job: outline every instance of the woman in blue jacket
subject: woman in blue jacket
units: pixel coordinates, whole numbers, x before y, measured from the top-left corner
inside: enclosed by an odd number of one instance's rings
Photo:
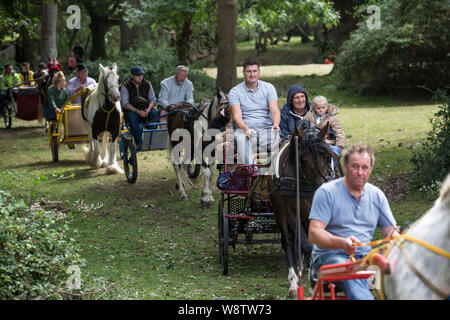
[[[281,123],[280,121],[281,137],[284,138],[294,133],[296,121],[302,120],[305,115],[310,109],[310,103],[307,94],[305,90],[302,86],[294,84],[290,87],[288,91],[287,102],[283,107],[281,111]]]

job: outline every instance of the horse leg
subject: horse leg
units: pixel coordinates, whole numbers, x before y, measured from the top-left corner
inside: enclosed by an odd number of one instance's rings
[[[282,242],[284,250],[285,251],[288,265],[288,271],[289,293],[290,297],[295,298],[297,295],[298,280],[297,271],[297,264],[295,260],[295,255],[294,251],[295,245],[294,246],[295,237],[293,237],[288,227],[286,227],[283,232],[282,237]]]
[[[100,155],[101,167],[105,167],[109,165],[109,159],[110,155],[108,152],[107,146],[109,137],[109,135],[108,131],[104,131],[103,135],[101,148],[100,153]]]
[[[100,151],[100,147],[99,142],[95,137],[92,142],[93,144],[93,166],[95,169],[99,169],[101,166]]]
[[[177,164],[173,163],[175,173],[176,173],[178,184],[178,190],[181,200],[187,200],[188,198],[188,197],[183,186],[182,171],[182,166]]]
[[[202,191],[201,202],[201,206],[204,207],[208,207],[214,203],[214,198],[212,197],[212,193],[210,189],[210,188],[212,173],[210,166],[204,165],[202,165],[202,169],[204,177],[204,186]]]
[[[119,166],[116,159],[116,139],[112,140],[109,146],[109,157],[106,169],[107,174],[113,174],[117,173],[119,174],[123,174],[123,171]]]
[[[88,144],[88,148],[86,151],[86,159],[89,165],[89,166],[93,167],[95,166],[94,157],[94,145],[92,132],[92,128],[90,125],[86,125],[86,126],[88,133],[88,139],[89,143]]]
[[[281,239],[281,243],[285,252],[288,266],[289,297],[295,298],[297,296],[298,278],[296,257],[295,250],[295,234],[287,224],[283,227]]]

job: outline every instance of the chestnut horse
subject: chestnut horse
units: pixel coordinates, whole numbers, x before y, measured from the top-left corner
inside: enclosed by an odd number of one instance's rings
[[[328,127],[328,123],[322,130],[305,120],[300,123],[300,128],[297,126],[293,136],[284,146],[280,147],[280,153],[274,165],[275,173],[268,177],[268,190],[275,190],[270,193],[270,198],[276,221],[282,236],[281,242],[287,258],[288,267],[289,295],[296,298],[298,281],[300,280],[303,267],[302,260],[302,254],[308,267],[313,246],[309,243],[307,233],[309,229],[309,215],[315,190],[321,185],[328,180],[327,175],[330,164],[330,157],[337,157],[324,140]],[[297,180],[300,192],[300,215],[301,227],[298,226],[296,189],[297,191]],[[297,151],[295,139],[299,139]],[[296,177],[297,168],[299,177],[298,181]]]

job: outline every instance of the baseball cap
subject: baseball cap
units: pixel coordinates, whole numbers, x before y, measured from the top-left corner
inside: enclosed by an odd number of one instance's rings
[[[143,69],[139,66],[135,66],[131,68],[131,74],[134,75],[141,75],[145,73]]]

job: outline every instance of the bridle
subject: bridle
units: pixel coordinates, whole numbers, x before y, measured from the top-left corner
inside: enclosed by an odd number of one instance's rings
[[[110,67],[110,71],[103,80],[104,89],[105,88],[106,88],[105,92],[105,96],[109,96],[108,95],[111,89],[115,88],[119,89],[119,86],[116,84],[115,83],[110,86],[108,86],[108,81],[107,81],[109,76],[113,73],[111,68]]]

